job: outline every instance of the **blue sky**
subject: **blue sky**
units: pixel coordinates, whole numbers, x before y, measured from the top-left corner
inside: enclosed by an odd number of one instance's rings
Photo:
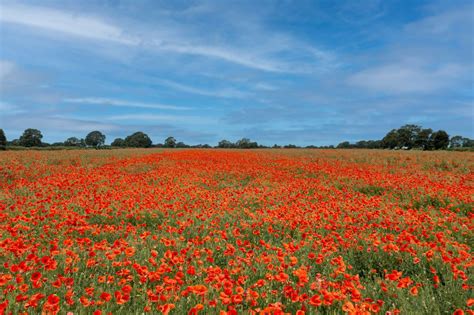
[[[155,144],[170,135],[189,144],[205,143],[216,144],[220,139],[237,140],[245,136],[267,145],[277,144],[320,145],[336,144],[344,140],[378,139],[391,129],[409,123],[445,130],[451,135],[473,136],[474,46],[474,8],[471,1],[210,1],[47,1],[18,1],[0,0],[0,124],[9,139],[18,138],[25,128],[40,128],[47,142],[62,141],[71,136],[84,137],[89,131],[100,130],[106,134],[108,144],[116,137],[124,137],[138,130],[148,133]]]

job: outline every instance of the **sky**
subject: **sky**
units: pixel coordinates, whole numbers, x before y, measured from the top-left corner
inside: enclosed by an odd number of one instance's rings
[[[20,1],[0,0],[0,125],[9,140],[19,137],[25,128],[39,128],[46,142],[62,141],[72,136],[83,138],[89,131],[100,130],[107,136],[106,143],[140,130],[147,133],[154,143],[162,143],[168,135],[189,144],[208,143],[212,145],[223,139],[234,141],[246,137],[263,144],[330,145],[347,140],[380,139],[391,129],[407,124],[446,130],[451,136],[461,135],[473,138],[474,68],[474,6],[472,1],[392,1],[388,0],[344,1],[186,1],[136,0],[80,1],[66,0]]]

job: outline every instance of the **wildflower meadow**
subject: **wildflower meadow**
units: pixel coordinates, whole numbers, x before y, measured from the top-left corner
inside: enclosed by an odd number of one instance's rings
[[[0,314],[361,314],[474,314],[473,277],[474,214],[472,209],[474,192],[474,156],[467,152],[440,152],[361,150],[195,150],[123,149],[119,150],[10,151],[0,153]]]

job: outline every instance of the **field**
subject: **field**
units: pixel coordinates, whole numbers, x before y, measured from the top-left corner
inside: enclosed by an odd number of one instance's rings
[[[417,152],[349,150],[138,150],[131,149],[100,151],[0,151],[0,313],[56,314],[140,314],[144,313],[185,314],[341,314],[387,314],[473,314],[474,263],[472,249],[474,245],[473,197],[474,193],[474,154],[465,152]]]

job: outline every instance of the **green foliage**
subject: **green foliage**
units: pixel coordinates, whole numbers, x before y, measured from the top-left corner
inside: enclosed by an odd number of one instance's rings
[[[385,137],[381,140],[382,142],[382,147],[385,148],[393,149],[397,147],[398,147],[399,143],[398,136],[398,132],[396,129],[392,129],[391,131],[387,133]]]
[[[469,217],[474,211],[474,203],[461,203],[457,205],[452,207],[452,210],[456,212],[460,216],[464,216]]]
[[[446,207],[449,203],[449,201],[447,200],[443,200],[437,197],[433,197],[428,195],[422,195],[417,199],[413,200],[412,204],[412,208],[415,209],[425,209],[431,207],[438,209],[442,207]]]
[[[176,139],[174,137],[170,136],[171,137],[166,138],[164,143],[164,147],[169,148],[175,148],[176,146]]]
[[[75,137],[70,137],[64,142],[64,146],[71,147],[83,147],[85,146],[85,142],[84,139],[80,139]]]
[[[235,146],[235,144],[229,141],[224,139],[224,140],[219,141],[218,146],[218,148],[234,148]]]
[[[349,141],[345,141],[340,143],[337,145],[337,148],[342,149],[340,148],[346,149],[351,147],[351,145]]]
[[[121,138],[116,138],[111,144],[112,147],[125,147],[125,140]]]
[[[416,148],[421,148],[426,150],[430,149],[431,144],[430,143],[430,137],[432,133],[433,132],[431,128],[427,128],[429,129],[420,129],[415,139],[414,144]]]
[[[122,146],[131,147],[142,148],[146,148],[151,147],[152,143],[152,142],[148,135],[140,131],[136,132],[131,135],[127,136],[124,141]],[[120,137],[119,139],[115,139],[117,140],[121,140]],[[119,146],[121,145],[116,145]]]
[[[244,149],[257,148],[258,146],[257,142],[252,142],[250,139],[246,138],[242,138],[236,142],[236,146],[239,148]]]
[[[458,150],[474,148],[474,140],[460,136],[455,136],[450,139],[448,134],[443,130],[439,130],[435,132],[429,128],[424,129],[420,126],[411,124],[407,124],[397,129],[393,129],[386,134],[381,140],[361,140],[354,143],[347,141],[343,141],[337,145],[337,149],[348,149],[352,148],[371,149],[410,149],[433,150],[443,150],[448,148],[452,150]],[[51,144],[41,142],[43,136],[38,129],[26,129],[20,138],[7,143],[3,130],[0,129],[0,150],[5,149],[7,144],[13,149],[14,146],[31,147],[45,147],[49,146],[58,147],[91,147],[95,148],[104,147],[106,136],[99,131],[94,131],[88,134],[85,139],[79,139],[75,137],[68,138],[64,143],[58,142]],[[145,148],[152,147],[152,142],[148,135],[140,131],[128,136],[124,139],[120,138],[116,138],[111,145],[113,147],[128,147]],[[243,138],[234,143],[225,139],[218,142],[217,148],[238,148],[242,149],[261,148],[268,148],[248,138]],[[158,144],[153,147],[179,148],[210,148],[210,145],[188,145],[183,142],[178,142],[174,137],[170,136],[165,140],[164,144]],[[275,144],[272,148],[299,148],[299,146],[291,144],[283,146]],[[320,146],[319,148],[332,149],[334,146]],[[318,146],[310,145],[305,148],[318,148]]]
[[[0,129],[0,150],[5,150],[6,148],[7,140],[4,132],[3,129]]]
[[[179,142],[176,144],[176,148],[187,148],[190,146],[188,145],[187,145],[183,142]]]
[[[257,142],[251,141],[251,140],[247,138],[243,138],[234,143],[233,142],[226,140],[221,140],[218,144],[217,148],[235,148],[246,149],[257,148],[259,147]]]
[[[431,135],[430,140],[432,143],[432,147],[436,150],[442,149],[446,149],[448,147],[449,143],[449,136],[445,131],[441,130],[435,132]]]
[[[425,150],[442,149],[446,149],[449,144],[449,136],[445,131],[441,130],[434,132],[429,128],[423,130],[421,126],[413,125],[405,125],[397,129],[393,129],[388,133],[385,136],[381,141],[381,147],[391,149],[409,149],[416,148]]]
[[[18,143],[20,146],[29,147],[35,147],[43,145],[41,140],[43,137],[40,131],[36,129],[28,128],[30,129],[26,129],[20,138]]]
[[[474,147],[474,140],[464,137],[458,135],[453,137],[450,140],[450,148],[467,148]]]
[[[98,148],[104,145],[106,137],[106,136],[99,131],[92,131],[86,136],[85,141],[86,145],[93,147]]]
[[[356,189],[358,191],[368,196],[372,196],[381,195],[385,192],[386,189],[383,187],[376,186],[372,185],[368,185],[366,186],[360,187]]]

